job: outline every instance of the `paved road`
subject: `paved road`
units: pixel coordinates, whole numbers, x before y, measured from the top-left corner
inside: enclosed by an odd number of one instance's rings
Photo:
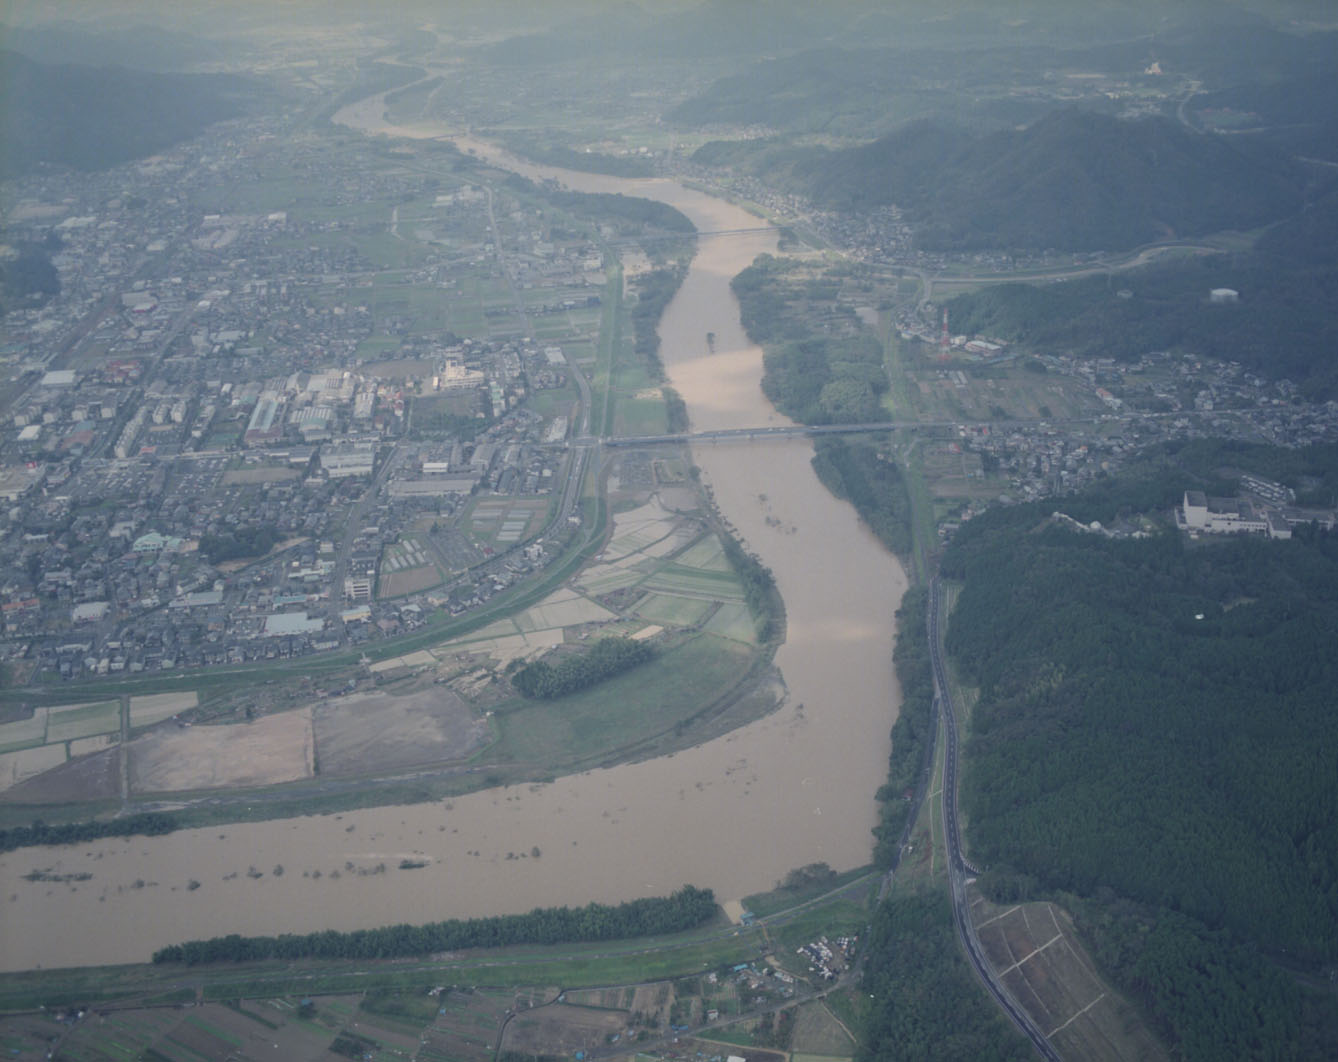
[[[328,611],[329,617],[333,620],[337,619],[344,603],[344,584],[348,572],[353,543],[364,526],[366,514],[376,502],[381,488],[387,481],[392,470],[400,464],[408,451],[397,441],[383,461],[360,498],[351,506],[337,552],[335,568],[331,578]],[[341,644],[348,645],[348,636],[341,623],[336,628],[340,633]]]
[[[962,855],[957,810],[957,765],[958,737],[950,690],[942,657],[941,618],[941,587],[936,576],[930,584],[928,623],[931,659],[938,701],[943,715],[945,735],[945,762],[942,807],[948,856],[948,870],[954,919],[959,937],[976,972],[990,994],[1013,1022],[1032,1042],[1038,1053],[1045,1059],[1060,1062],[1061,1057],[1025,1010],[1014,998],[996,974],[985,954],[971,922],[966,890],[968,873],[975,874],[975,869]]]

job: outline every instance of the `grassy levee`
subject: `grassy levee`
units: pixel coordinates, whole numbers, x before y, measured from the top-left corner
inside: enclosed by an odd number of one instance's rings
[[[398,959],[373,962],[264,962],[187,967],[149,964],[62,970],[42,970],[0,975],[0,1015],[70,1006],[141,1006],[177,1003],[197,998],[221,1000],[348,993],[377,988],[404,988],[445,981],[487,987],[560,984],[568,988],[591,987],[683,976],[757,957],[768,947],[762,928],[726,929],[719,924],[687,933],[572,946],[524,947],[472,952],[448,961]]]
[[[590,429],[593,434],[603,437],[612,433],[614,421],[614,403],[616,395],[616,380],[619,354],[622,344],[624,318],[623,301],[623,274],[620,265],[610,269],[604,292],[595,367],[591,375],[591,404]]]
[[[882,405],[894,419],[905,420],[914,418],[919,410],[912,396],[911,384],[905,369],[901,344],[894,321],[890,319],[883,329],[884,365],[890,387]]]
[[[909,575],[914,584],[927,583],[931,575],[930,556],[939,548],[934,500],[926,480],[918,444],[913,442],[906,450],[906,458],[901,464],[911,505],[912,550],[909,559],[911,569]]]
[[[729,926],[721,916],[710,925],[677,934],[569,945],[474,949],[445,959],[418,959],[225,963],[194,966],[140,964],[0,974],[0,1015],[77,1006],[104,1009],[175,1005],[195,1000],[216,1001],[361,993],[373,989],[415,989],[444,982],[490,989],[559,984],[568,989],[637,983],[686,976],[759,958],[779,943],[783,948],[818,935],[860,930],[867,920],[867,904],[850,889],[871,879],[866,867],[838,877],[839,886],[820,898],[808,898],[751,926]]]
[[[745,897],[742,903],[746,911],[759,918],[767,918],[788,910],[792,910],[812,904],[839,893],[844,894],[851,891],[851,887],[862,881],[871,886],[878,877],[878,872],[867,866],[862,866],[795,888],[789,888],[780,883],[774,890]]]

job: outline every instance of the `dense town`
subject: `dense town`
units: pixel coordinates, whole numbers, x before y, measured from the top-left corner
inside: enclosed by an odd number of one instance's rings
[[[283,117],[229,121],[160,156],[98,174],[51,173],[16,181],[10,191],[9,238],[54,242],[61,293],[43,306],[12,311],[0,323],[0,353],[9,375],[0,441],[2,655],[23,679],[38,672],[72,678],[294,657],[409,632],[438,612],[464,613],[552,559],[579,517],[551,500],[567,481],[579,408],[570,389],[570,343],[589,354],[605,281],[604,250],[591,238],[478,183],[368,140],[332,153],[320,133],[290,136]],[[1031,357],[1047,373],[1091,394],[1091,416],[981,417],[926,433],[993,484],[1004,502],[1069,493],[1148,443],[1208,435],[1299,445],[1338,438],[1338,405],[1307,403],[1292,385],[1180,354],[1150,353],[1135,365],[1054,354]],[[852,260],[920,276],[946,262],[919,252],[895,209],[855,218],[821,213],[746,178],[727,188],[819,232]],[[964,390],[977,370],[1015,366],[1019,353],[985,337],[942,335],[938,308],[921,299],[894,310],[902,341],[928,352],[922,376]],[[318,210],[238,209],[226,191],[271,180],[276,141],[283,136],[285,177],[318,188]],[[450,316],[427,302],[458,303],[472,294],[472,318]],[[976,496],[940,527],[943,534],[988,503]],[[957,266],[980,270],[1008,264],[976,257]]]

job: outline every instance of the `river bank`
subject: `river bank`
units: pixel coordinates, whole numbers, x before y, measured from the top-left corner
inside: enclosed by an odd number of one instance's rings
[[[811,469],[812,443],[801,438],[697,447],[692,456],[719,509],[742,540],[772,571],[787,608],[787,639],[775,657],[790,694],[784,706],[769,717],[674,756],[575,775],[546,784],[497,788],[439,803],[246,824],[54,848],[26,849],[0,856],[5,948],[0,963],[6,970],[144,961],[157,947],[227,933],[270,934],[441,920],[667,894],[688,883],[711,888],[722,902],[767,889],[795,866],[821,861],[840,871],[869,861],[877,814],[873,795],[884,780],[899,696],[892,668],[893,616],[906,586],[906,575],[846,504],[830,496]],[[761,352],[744,334],[728,281],[759,253],[776,251],[776,237],[740,208],[665,179],[629,180],[528,166],[474,140],[459,145],[532,177],[552,177],[579,191],[620,192],[668,202],[688,216],[704,236],[686,279],[660,322],[662,360],[697,430],[787,423],[760,393]],[[376,133],[381,108],[363,101],[335,116],[363,132]],[[438,137],[449,131],[419,123],[396,134]]]

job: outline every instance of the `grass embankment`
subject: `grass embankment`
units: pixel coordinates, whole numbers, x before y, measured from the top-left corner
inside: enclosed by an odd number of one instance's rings
[[[593,435],[604,437],[612,431],[618,355],[623,345],[623,325],[625,314],[623,306],[623,276],[620,266],[609,270],[609,278],[605,286],[594,370],[591,375],[591,393],[590,430]]]
[[[572,988],[632,983],[684,975],[757,957],[767,948],[761,928],[724,931],[720,926],[672,936],[549,948],[523,947],[471,952],[446,961],[433,960],[225,963],[186,969],[149,964],[0,974],[0,1014],[74,1005],[174,1003],[199,996],[208,1000],[314,995],[449,982],[484,986],[561,985]]]
[[[854,885],[861,882],[872,883],[875,872],[868,867],[860,867],[841,873],[830,871],[825,864],[815,864],[794,871],[773,890],[745,897],[742,902],[745,910],[757,918],[766,918],[811,904],[834,895],[851,893]]]

